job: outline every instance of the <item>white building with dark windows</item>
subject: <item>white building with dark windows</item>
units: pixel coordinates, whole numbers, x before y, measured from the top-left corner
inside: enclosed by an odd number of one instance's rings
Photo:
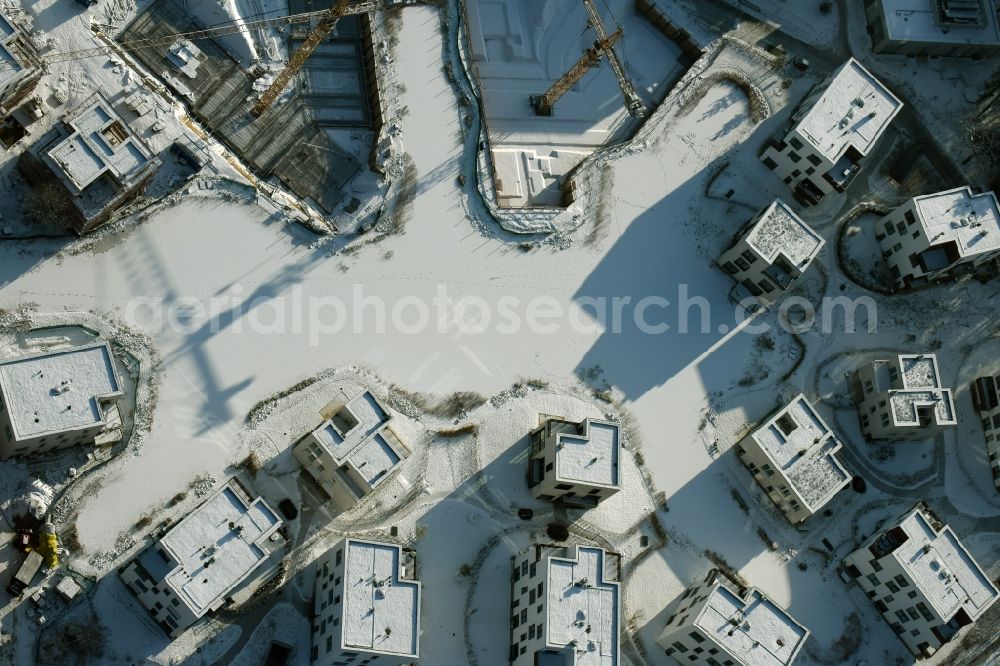
[[[751,295],[766,305],[770,304],[787,289],[806,269],[823,247],[825,241],[799,218],[789,206],[778,198],[747,223],[735,236],[729,248],[723,252],[718,261],[719,265],[738,282],[732,296],[739,302]]]
[[[926,57],[931,56],[983,58],[1000,54],[1000,5],[994,0],[865,0],[865,10],[874,53],[891,53]]]
[[[935,354],[902,354],[886,359],[876,360],[861,367],[858,371],[858,387],[860,398],[856,399],[863,433],[868,440],[903,440],[924,439],[940,432],[943,428],[957,425],[955,406],[951,389],[943,388]]]
[[[590,419],[578,423],[556,418],[545,418],[544,423],[530,434],[530,451],[528,463],[528,484],[535,498],[582,508],[591,508],[621,490],[619,464],[621,448],[619,425],[615,423]]]
[[[418,663],[419,657],[421,583],[416,580],[416,554],[398,545],[347,538],[330,551],[317,562],[311,662],[315,666],[334,666],[372,664],[398,666]]]
[[[668,620],[657,641],[658,645],[678,663],[711,666],[788,666],[794,662],[810,634],[809,630],[798,622],[784,609],[755,587],[745,588],[727,578],[719,569],[712,569],[704,580],[692,586],[668,608]]]
[[[735,450],[740,459],[748,468],[755,480],[791,523],[799,523],[818,512],[841,490],[850,485],[852,478],[836,455],[843,445],[805,397],[800,394],[737,444]]]
[[[510,643],[509,661],[514,666],[616,666],[620,664],[621,581],[622,565],[621,556],[596,547],[580,546],[562,547],[536,545],[512,560]]]
[[[940,521],[927,506],[920,504],[902,517],[897,524],[871,538],[844,559],[847,572],[867,594],[877,609],[910,651],[919,658],[931,655],[983,615],[1000,598],[1000,593],[951,529]]]
[[[398,438],[390,427],[391,414],[370,391],[366,390],[349,400],[342,394],[323,409],[321,414],[327,420],[292,448],[293,455],[331,499],[339,511],[346,511],[370,494],[410,455],[410,451]]]
[[[237,590],[251,579],[252,574],[265,564],[277,565],[284,553],[285,539],[278,531],[283,523],[262,498],[253,498],[247,488],[234,477],[221,489],[177,523],[160,539],[119,570],[122,581],[156,622],[171,638],[175,638],[205,615],[224,607]]]
[[[833,192],[845,192],[860,171],[864,160],[873,150],[893,119],[903,106],[901,101],[855,59],[851,58],[812,90],[793,115],[790,124],[783,132],[780,140],[771,140],[761,155],[763,163],[778,175],[793,190],[796,200],[805,205],[814,205]]]
[[[121,419],[117,404],[124,394],[110,344],[102,341],[78,347],[0,360],[0,460],[15,456],[39,454],[83,444],[92,444],[103,439],[120,440]]]
[[[960,187],[948,191],[916,197],[903,204],[876,223],[876,238],[880,243],[896,287],[905,288],[951,277],[974,270],[1000,257],[1000,205],[993,191],[975,195],[969,187]]]
[[[983,428],[990,470],[996,487],[1000,491],[1000,376],[985,376],[976,379],[972,384],[971,391],[974,407],[979,413]]]

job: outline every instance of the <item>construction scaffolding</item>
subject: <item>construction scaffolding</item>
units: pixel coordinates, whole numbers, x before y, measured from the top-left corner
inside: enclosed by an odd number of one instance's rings
[[[258,95],[254,88],[254,78],[214,40],[197,40],[197,65],[192,76],[180,73],[170,56],[172,44],[160,44],[134,51],[132,55],[187,103],[192,115],[211,131],[214,137],[223,143],[263,178],[275,177],[297,196],[310,199],[329,214],[345,198],[345,187],[361,167],[361,163],[335,143],[317,117],[315,102],[293,90],[291,97],[283,103],[273,106],[255,120],[250,111]],[[148,10],[139,15],[120,36],[119,41],[163,37],[200,28],[173,0],[156,0]],[[356,126],[370,128],[368,113],[351,120]],[[357,35],[357,17],[348,17],[341,23],[345,29],[352,21]],[[355,54],[354,68],[362,72],[361,57]]]

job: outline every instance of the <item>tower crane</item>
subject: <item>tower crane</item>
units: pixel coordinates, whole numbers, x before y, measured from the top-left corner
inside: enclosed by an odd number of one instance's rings
[[[347,14],[351,4],[351,0],[338,0],[338,2],[321,17],[316,26],[303,43],[290,58],[284,69],[274,80],[251,109],[251,114],[257,119],[266,112],[287,87],[291,80],[300,70],[310,56],[332,31],[341,18]]]
[[[116,46],[127,51],[172,44],[179,40],[197,41],[245,31],[273,28],[310,22],[328,15],[329,9],[249,21],[237,21],[204,29],[155,37],[143,38],[118,42]],[[40,56],[41,63],[47,64],[79,60],[93,57],[114,55],[115,51],[111,46],[104,45],[91,48],[45,54]],[[341,16],[361,14],[382,9],[387,0],[364,0],[350,5],[345,10]],[[13,64],[0,61],[0,73],[14,68]],[[94,23],[94,30],[99,32],[112,27]]]
[[[608,41],[604,45],[597,39],[592,46],[587,48],[580,59],[542,95],[533,96],[529,99],[536,114],[542,116],[551,116],[554,104],[580,80],[587,72],[598,64],[606,49],[610,47],[622,37],[623,33],[620,29],[608,37]]]
[[[551,115],[554,104],[591,69],[598,64],[602,55],[606,57],[619,83],[629,114],[634,117],[643,117],[647,113],[641,99],[636,92],[614,48],[615,43],[622,38],[622,30],[620,26],[616,32],[608,35],[602,19],[592,0],[583,0],[589,16],[589,24],[595,31],[597,35],[594,45],[586,50],[580,60],[576,63],[542,95],[531,97],[531,104],[538,115]]]

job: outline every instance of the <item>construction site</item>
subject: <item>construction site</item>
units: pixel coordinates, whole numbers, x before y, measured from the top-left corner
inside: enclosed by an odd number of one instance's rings
[[[203,28],[172,0],[157,0],[122,32],[117,40],[151,72],[158,75],[208,131],[265,180],[275,178],[297,196],[314,204],[328,215],[356,200],[351,195],[350,181],[363,169],[378,166],[374,153],[382,126],[380,98],[375,74],[371,24],[366,12],[340,18],[334,34],[328,29],[286,84],[291,84],[279,102],[261,108],[257,99],[261,94],[259,81],[266,71],[259,67],[248,71],[213,39],[190,40],[173,36],[199,32]],[[321,3],[310,0],[291,0],[288,11],[293,15],[309,14],[311,19],[291,25],[287,35],[289,52],[296,53],[318,26]],[[143,45],[133,50],[131,44]]]
[[[0,0],[0,666],[331,666],[374,663],[443,666],[676,666],[994,665],[1000,652],[1000,340],[996,330],[1000,221],[993,185],[998,153],[969,128],[998,107],[1000,0]],[[823,195],[802,198],[806,179]]]
[[[665,96],[701,53],[701,47],[687,33],[672,26],[664,14],[649,1],[621,0],[601,2],[570,0],[485,0],[465,5],[472,74],[480,91],[490,147],[490,160],[498,205],[509,208],[547,208],[565,206],[573,197],[566,187],[576,166],[596,151],[631,139],[645,117]]]

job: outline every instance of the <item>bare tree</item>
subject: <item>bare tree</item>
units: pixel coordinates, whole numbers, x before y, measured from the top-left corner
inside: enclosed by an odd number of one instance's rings
[[[47,225],[56,225],[69,228],[72,217],[76,212],[71,202],[64,191],[57,185],[49,183],[32,188],[31,193],[26,202],[25,209],[25,217],[32,222]]]

